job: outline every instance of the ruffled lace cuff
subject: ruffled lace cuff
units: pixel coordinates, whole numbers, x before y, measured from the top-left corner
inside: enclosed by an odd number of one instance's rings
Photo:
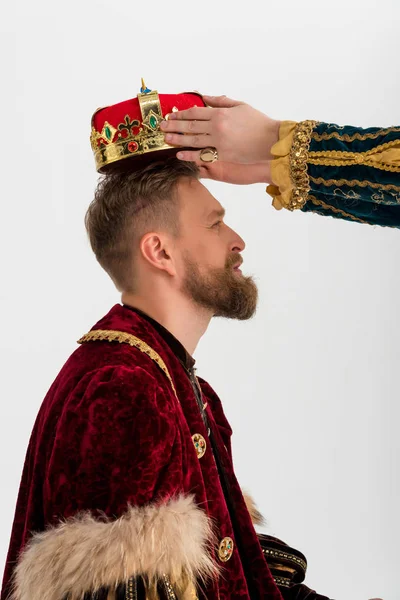
[[[274,158],[271,164],[271,174],[273,185],[269,185],[266,191],[273,197],[273,206],[278,210],[285,208],[292,211],[303,207],[307,201],[308,194],[310,189],[307,165],[308,154],[313,130],[318,122],[309,120],[298,123],[290,121],[282,122],[279,133],[279,140],[272,148],[271,152]]]

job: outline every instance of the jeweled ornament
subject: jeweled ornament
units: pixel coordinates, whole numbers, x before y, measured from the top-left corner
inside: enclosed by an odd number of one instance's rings
[[[138,146],[137,142],[133,141],[132,141],[128,143],[128,148],[129,152],[133,153],[137,151],[138,147]]]
[[[227,562],[232,556],[234,548],[234,544],[233,539],[229,537],[225,537],[220,543],[218,553],[219,557],[222,562]]]
[[[193,434],[192,438],[197,455],[199,459],[203,457],[206,451],[206,446],[207,448],[206,442],[204,438],[201,434]]]
[[[114,163],[130,157],[124,164],[125,168],[133,170],[140,168],[152,161],[159,161],[175,155],[176,148],[166,143],[165,136],[160,129],[160,124],[167,115],[178,110],[184,110],[197,106],[206,106],[200,94],[193,92],[178,94],[160,94],[155,90],[150,90],[142,80],[140,92],[136,97],[110,106],[102,107],[96,110],[92,118],[92,126],[90,140],[94,155],[97,171],[104,173]],[[148,155],[145,160],[136,158],[140,155]]]
[[[153,115],[151,116],[150,117],[149,122],[150,126],[152,129],[156,129],[157,125],[157,118]]]

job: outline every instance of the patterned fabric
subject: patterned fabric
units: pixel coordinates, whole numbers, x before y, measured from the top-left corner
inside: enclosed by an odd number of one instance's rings
[[[286,122],[282,123],[280,131],[280,139],[272,150],[274,157],[271,168],[274,185],[268,187],[267,191],[272,195],[275,208],[279,209],[283,207],[292,210],[299,208],[304,212],[315,212],[319,214],[361,223],[400,228],[400,127],[364,129],[310,121],[300,123]]]

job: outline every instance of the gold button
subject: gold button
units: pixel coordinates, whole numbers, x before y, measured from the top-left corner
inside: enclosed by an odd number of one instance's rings
[[[197,455],[199,459],[203,457],[206,451],[206,441],[202,435],[200,434],[193,434],[192,438]]]
[[[223,562],[225,562],[229,561],[232,556],[234,548],[234,543],[231,537],[225,537],[220,543],[218,552],[220,560]]]

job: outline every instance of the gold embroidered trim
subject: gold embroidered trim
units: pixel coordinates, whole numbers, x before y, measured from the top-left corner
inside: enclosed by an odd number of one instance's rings
[[[381,144],[369,150],[360,153],[349,151],[330,150],[314,151],[310,151],[309,154],[311,156],[331,156],[335,157],[358,156],[368,156],[376,154],[393,147],[399,146],[400,140],[392,140],[392,141]]]
[[[79,339],[78,342],[80,344],[93,341],[101,341],[126,343],[133,347],[135,347],[150,357],[166,375],[170,383],[176,397],[178,398],[175,387],[169,372],[165,363],[158,353],[142,340],[131,334],[124,332],[112,330],[92,330]]]
[[[167,575],[163,575],[163,577],[162,577],[165,590],[166,591],[168,600],[177,600],[177,596],[174,592],[170,579]]]
[[[309,196],[309,201],[315,205],[331,211],[342,216],[343,217],[347,217],[354,221],[359,222],[365,224],[370,224],[370,223],[340,209],[329,205],[323,201],[318,199],[313,196]]]
[[[356,221],[360,223],[369,225],[374,226],[374,224],[356,217],[353,215],[335,207],[331,206],[320,200],[312,196],[309,196],[309,201],[315,205],[330,210],[335,213],[341,216],[350,218],[351,220]],[[380,225],[381,227],[396,228],[396,225],[388,225]]]
[[[295,555],[287,553],[286,552],[268,548],[262,548],[263,553],[268,556],[281,559],[284,558],[298,565],[306,572],[307,568],[307,564],[306,561]]]
[[[378,146],[368,151],[359,153],[355,152],[339,151],[310,151],[308,154],[308,164],[327,166],[341,166],[362,165],[372,167],[381,170],[393,172],[400,172],[400,165],[395,165],[377,161],[375,155],[389,149],[400,145],[400,140],[395,140]]]
[[[366,167],[373,167],[382,171],[389,171],[393,173],[400,173],[400,167],[395,167],[382,163],[377,164],[371,162],[363,161],[333,160],[326,160],[319,158],[313,159],[311,158],[308,162],[309,165],[319,165],[323,167],[346,167],[352,165],[362,165]]]
[[[351,142],[356,140],[360,141],[364,141],[368,139],[377,139],[378,137],[392,133],[400,132],[400,127],[390,127],[392,128],[381,129],[375,133],[371,133],[361,134],[357,132],[351,135],[347,134],[340,135],[339,132],[325,133],[320,134],[316,132],[313,133],[312,138],[317,141],[321,141],[328,140],[334,138],[348,142]]]
[[[273,578],[277,586],[284,587],[288,587],[288,589],[291,585],[291,579],[278,576],[273,577]]]
[[[297,125],[294,132],[293,143],[291,148],[289,157],[290,173],[290,177],[293,184],[293,189],[289,204],[286,208],[292,211],[296,209],[300,209],[306,204],[308,195],[310,189],[307,165],[312,132],[318,122],[309,120],[301,122]]]
[[[128,583],[126,587],[126,592],[125,594],[126,600],[137,600],[137,583],[136,578],[132,577],[130,577],[128,581]]]
[[[377,164],[370,161],[344,160],[311,159],[308,160],[308,164],[320,166],[338,166],[336,167],[349,166],[355,164],[373,167],[380,170],[391,172],[400,172],[400,166],[398,167],[382,163]]]
[[[369,187],[380,190],[400,192],[400,187],[393,184],[382,184],[365,180],[361,181],[356,179],[352,180],[340,179],[339,180],[333,179],[329,179],[327,180],[321,177],[315,178],[309,175],[309,180],[313,183],[319,185],[324,185],[328,187],[336,185],[336,186],[363,187]]]

